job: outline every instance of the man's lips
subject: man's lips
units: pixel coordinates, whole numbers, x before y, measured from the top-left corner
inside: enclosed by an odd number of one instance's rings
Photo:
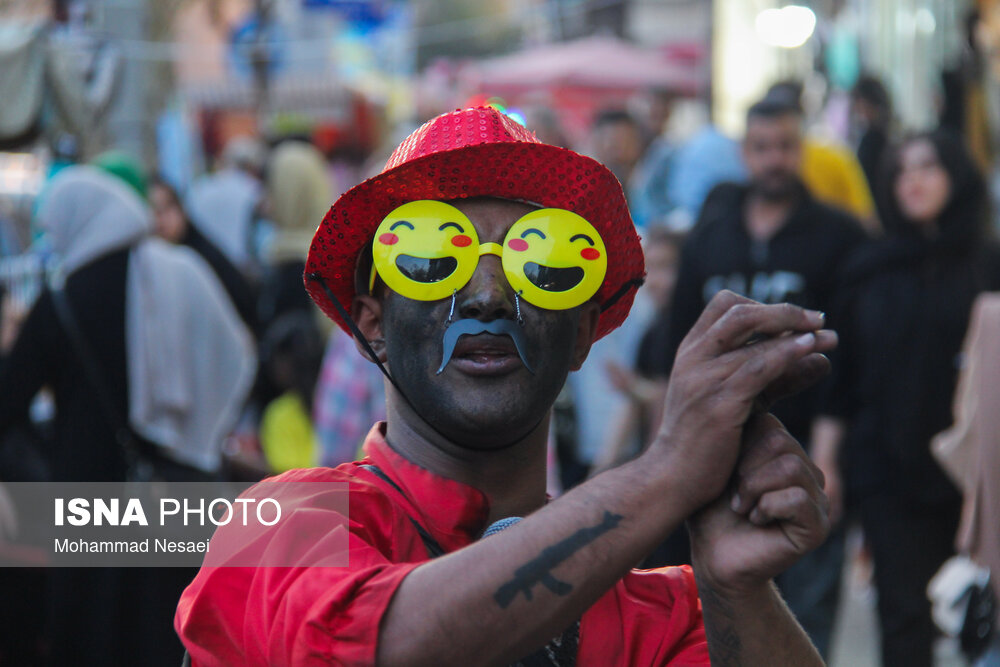
[[[456,345],[450,364],[462,372],[469,375],[504,375],[524,367],[511,338],[505,335],[480,334],[475,336],[467,335],[462,337]]]
[[[512,320],[500,319],[484,322],[475,319],[463,318],[448,325],[444,333],[442,344],[442,362],[436,374],[440,374],[452,359],[459,364],[461,370],[477,374],[487,373],[491,374],[508,372],[522,366],[532,374],[533,370],[525,357],[526,340],[521,326]]]
[[[461,337],[455,347],[453,358],[459,358],[477,356],[490,356],[494,357],[505,356],[517,356],[517,351],[512,339],[506,335],[495,335],[484,333],[474,336],[466,335]]]

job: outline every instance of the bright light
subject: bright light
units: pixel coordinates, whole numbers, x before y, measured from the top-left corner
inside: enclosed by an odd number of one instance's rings
[[[45,176],[42,163],[37,156],[29,153],[0,153],[0,195],[29,196],[37,195],[41,189]]]
[[[915,14],[915,21],[917,29],[928,35],[934,33],[936,26],[936,21],[932,12],[926,8],[920,8]]]
[[[527,126],[527,122],[526,118],[523,113],[519,108],[511,107],[506,110],[506,115],[516,122],[523,126]]]
[[[794,5],[789,5],[779,9],[773,8],[762,11],[757,16],[755,24],[757,34],[760,40],[769,45],[784,48],[796,48],[802,46],[812,35],[816,25],[816,17],[813,11],[807,7]]]

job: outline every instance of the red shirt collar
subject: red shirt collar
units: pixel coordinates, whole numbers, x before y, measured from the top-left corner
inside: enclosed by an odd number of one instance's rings
[[[437,475],[411,462],[395,451],[385,440],[385,421],[375,424],[367,436],[364,445],[367,461],[376,466],[401,488],[406,496],[403,500],[411,517],[427,529],[446,551],[456,550],[478,539],[485,528],[490,506],[488,497],[476,488],[454,480]]]

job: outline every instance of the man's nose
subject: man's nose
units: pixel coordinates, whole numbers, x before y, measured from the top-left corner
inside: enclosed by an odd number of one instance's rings
[[[470,280],[457,294],[457,316],[461,318],[478,319],[482,321],[491,321],[495,319],[513,319],[516,310],[513,291],[503,271],[501,259],[494,255],[487,254],[480,257],[476,270]]]

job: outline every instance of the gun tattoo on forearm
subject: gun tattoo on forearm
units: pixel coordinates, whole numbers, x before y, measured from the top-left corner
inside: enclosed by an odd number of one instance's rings
[[[538,556],[517,569],[514,577],[495,592],[494,599],[502,609],[506,609],[521,592],[527,600],[532,600],[532,589],[536,583],[540,583],[553,593],[563,596],[567,595],[573,588],[571,584],[559,580],[551,574],[551,570],[581,549],[618,525],[624,516],[605,511],[603,519],[598,525],[579,529],[571,535],[555,544],[544,549]]]

